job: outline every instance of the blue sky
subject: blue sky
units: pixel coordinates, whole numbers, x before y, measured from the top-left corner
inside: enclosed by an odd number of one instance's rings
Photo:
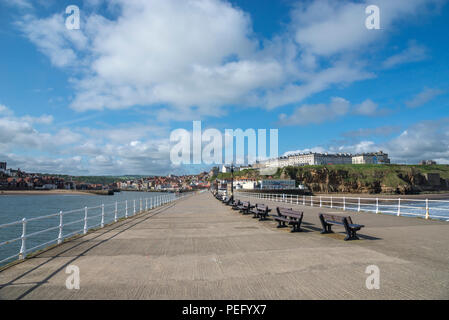
[[[416,163],[425,158],[449,164],[449,42],[447,38],[449,7],[444,0],[311,1],[225,0],[178,1],[174,0],[54,1],[0,0],[0,160],[8,160],[8,167],[19,167],[28,171],[77,174],[157,174],[194,172],[208,166],[175,166],[170,161],[170,132],[177,128],[192,129],[192,120],[202,120],[203,128],[232,129],[279,129],[279,153],[317,151],[354,153],[385,150],[395,163]],[[365,28],[365,8],[372,3],[380,8],[380,30]],[[67,5],[77,5],[80,9],[81,24],[79,30],[68,30],[65,26]]]

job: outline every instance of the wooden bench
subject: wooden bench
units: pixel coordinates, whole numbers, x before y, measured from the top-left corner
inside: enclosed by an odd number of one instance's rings
[[[277,228],[280,228],[287,227],[286,223],[292,226],[292,228],[291,232],[300,232],[302,231],[300,227],[302,222],[303,216],[303,212],[297,211],[287,208],[277,207],[277,216],[273,214],[273,217],[277,222],[278,220],[278,224]]]
[[[259,221],[267,220],[266,219],[271,209],[269,209],[267,205],[263,204],[257,204],[249,211],[254,214],[253,218],[259,218]]]
[[[223,203],[228,206],[232,204],[233,200],[233,196],[229,197],[227,199],[223,200]]]
[[[240,200],[234,200],[232,204],[232,209],[235,210],[240,210],[239,207],[242,203]]]
[[[339,225],[344,226],[347,235],[344,240],[357,240],[359,239],[356,234],[357,230],[358,231],[365,226],[364,225],[354,224],[350,216],[341,216],[329,214],[320,213],[319,216],[323,229],[322,234],[333,233],[332,228],[331,230],[332,225]]]
[[[240,212],[244,214],[249,213],[252,207],[251,208],[250,202],[242,202],[241,205],[238,206],[238,208],[240,211]]]

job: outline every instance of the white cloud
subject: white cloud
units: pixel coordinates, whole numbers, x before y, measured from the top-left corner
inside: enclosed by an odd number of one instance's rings
[[[23,148],[26,149],[34,149],[42,151],[44,150],[56,152],[56,148],[77,142],[81,139],[81,136],[68,129],[62,129],[52,134],[45,132],[41,132],[33,127],[33,123],[47,123],[48,116],[44,116],[44,118],[35,118],[27,116],[23,117],[17,117],[11,116],[9,117],[0,117],[0,145],[2,150]]]
[[[359,56],[367,47],[387,32],[394,23],[415,14],[427,4],[438,0],[389,1],[383,0],[373,1],[381,7],[383,31],[366,30],[364,23],[366,2],[360,3],[326,1],[302,2],[292,14],[293,23],[289,26],[288,31],[271,39],[258,39],[253,32],[250,17],[240,9],[223,0],[201,0],[193,1],[165,0],[133,1],[117,0],[107,5],[114,8],[112,18],[108,19],[90,11],[104,2],[97,0],[91,0],[87,4],[82,20],[82,30],[66,30],[62,14],[40,19],[34,16],[25,16],[19,24],[26,35],[58,67],[76,67],[77,74],[71,79],[77,93],[70,106],[77,111],[129,108],[136,105],[153,106],[165,105],[182,121],[182,114],[194,112],[199,116],[221,115],[223,106],[238,104],[244,106],[260,106],[271,108],[299,102],[312,95],[336,85],[346,84],[374,77],[374,74],[365,70],[367,64]],[[160,119],[168,118],[166,114],[155,114]],[[328,62],[322,65],[322,58],[328,58]]]
[[[24,33],[55,66],[73,71],[71,82],[75,89],[75,96],[70,107],[78,111],[128,108],[137,105],[152,107],[151,118],[158,120],[180,120],[223,115],[226,111],[223,107],[229,105],[277,107],[300,102],[314,94],[333,87],[375,77],[374,73],[367,71],[369,62],[360,57],[368,50],[375,52],[382,46],[381,39],[394,28],[397,22],[402,22],[421,11],[426,4],[441,2],[436,0],[411,0],[350,2],[318,1],[302,2],[292,14],[293,22],[285,33],[270,39],[258,39],[252,30],[250,17],[243,11],[222,0],[179,1],[175,0],[116,0],[107,3],[111,19],[92,13],[88,10],[105,3],[101,0],[89,0],[83,13],[81,30],[66,30],[63,12],[44,18],[28,14],[17,24]],[[62,165],[64,157],[77,156],[73,163],[74,170],[83,172],[90,162],[91,173],[167,172],[170,168],[167,139],[156,132],[161,126],[153,126],[155,130],[149,130],[146,125],[127,124],[117,128],[104,127],[100,129],[79,128],[41,129],[39,125],[52,124],[52,117],[45,115],[39,117],[15,116],[5,107],[0,106],[0,143],[4,152],[12,152],[13,147],[42,152],[49,154],[29,163],[44,168]],[[290,116],[282,115],[280,122],[288,125],[326,122],[353,112],[362,115],[376,115],[379,111],[378,105],[369,99],[354,107],[344,98],[334,98],[329,104],[302,105]],[[389,67],[423,58],[423,49],[412,42],[406,50],[388,59],[384,64]],[[367,31],[364,25],[365,9],[367,3],[381,6],[381,30]],[[347,148],[358,150],[376,147],[375,143],[367,140]]]
[[[345,63],[338,63],[337,65],[323,70],[306,74],[302,76],[305,81],[301,85],[293,84],[289,84],[279,89],[268,91],[264,100],[268,108],[272,109],[276,107],[285,105],[296,102],[299,102],[316,93],[323,91],[336,84],[348,84],[360,80],[371,78],[375,75],[362,70],[354,65],[350,66]]]
[[[397,163],[417,163],[422,160],[427,159],[438,159],[438,163],[449,163],[449,117],[444,119],[429,121],[423,121],[415,124],[404,130],[398,135],[389,140],[382,142],[376,142],[367,137],[363,140],[350,144],[336,144],[325,147],[316,147],[304,150],[308,151],[336,153],[341,152],[345,152],[354,154],[382,150],[388,153],[391,160]],[[286,154],[293,153],[288,151]]]
[[[137,105],[167,103],[175,107],[184,109],[193,106],[199,106],[202,111],[209,111],[211,107],[235,102],[244,98],[248,93],[260,87],[270,86],[280,81],[282,72],[281,66],[273,59],[254,60],[253,56],[257,48],[257,43],[250,39],[251,34],[250,19],[245,13],[222,1],[214,0],[180,2],[171,0],[167,1],[154,0],[132,2],[118,1],[122,9],[121,17],[116,22],[96,19],[87,19],[86,23],[88,30],[91,23],[96,23],[92,41],[93,45],[91,54],[96,55],[91,64],[92,73],[77,82],[78,94],[72,104],[73,109],[80,110],[111,108],[116,109]]]
[[[49,115],[42,115],[38,117],[32,117],[27,115],[21,118],[22,120],[29,123],[46,124],[50,124],[52,123],[54,119],[53,116]]]
[[[389,150],[394,156],[394,158],[404,161],[406,160],[416,162],[426,159],[444,159],[449,160],[449,121],[448,117],[443,119],[434,121],[423,121],[416,124],[405,130],[398,136],[385,144],[385,148]]]
[[[292,15],[296,32],[295,40],[303,48],[313,54],[321,56],[329,56],[344,53],[368,50],[370,44],[377,42],[378,46],[385,33],[390,31],[394,28],[394,24],[399,21],[404,21],[419,12],[425,11],[426,6],[432,3],[440,4],[445,0],[373,0],[353,2],[345,1],[317,0],[310,2],[300,2]],[[380,9],[381,30],[368,30],[365,26],[365,8],[369,5],[377,5]]]
[[[355,107],[354,113],[367,116],[372,115],[376,115],[378,112],[378,104],[369,99],[368,99],[356,106]]]
[[[65,26],[65,20],[63,15],[59,14],[55,14],[47,18],[40,19],[30,14],[24,16],[22,20],[17,22],[18,26],[26,35],[39,49],[39,50],[50,58],[52,64],[58,67],[76,66],[80,67],[80,62],[77,52],[86,48],[88,39],[80,30],[68,30]]]
[[[366,128],[355,130],[348,131],[343,133],[342,136],[352,138],[364,137],[373,136],[387,136],[396,133],[400,130],[400,127],[396,126],[380,126],[382,127],[372,128]]]
[[[2,0],[2,2],[10,6],[14,6],[19,8],[20,9],[32,9],[33,7],[32,3],[28,0]]]
[[[307,104],[296,108],[292,115],[288,116],[285,114],[280,114],[278,124],[282,126],[315,124],[319,124],[337,119],[350,113],[363,116],[379,116],[387,114],[390,110],[386,109],[379,109],[378,104],[369,99],[366,100],[359,104],[352,106],[350,102],[343,98],[339,97],[334,97],[329,104]]]
[[[326,0],[318,0],[310,3],[304,2],[300,2],[293,14],[296,24],[296,32],[295,39],[299,45],[313,54],[325,56],[332,55],[343,51],[359,49],[381,36],[381,32],[372,32],[364,27],[366,17],[365,13],[366,3],[360,3],[342,2]]]
[[[337,118],[342,116],[348,113],[350,106],[350,102],[342,98],[338,97],[334,97],[328,105],[324,104],[304,105],[296,109],[294,113],[289,117],[285,114],[281,114],[279,118],[279,124],[287,126],[290,125],[296,125],[317,124]]]
[[[170,161],[169,152],[168,128],[148,123],[128,123],[113,127],[106,127],[95,129],[86,127],[71,129],[64,127],[49,126],[53,120],[52,116],[46,115],[35,117],[27,115],[18,117],[3,104],[0,108],[0,160],[7,160],[10,167],[19,167],[25,170],[36,172],[67,173],[72,174],[125,174],[132,173],[165,174],[169,172],[178,172],[183,169],[173,166]]]
[[[40,173],[46,173],[77,174],[81,175],[88,174],[88,172],[85,168],[81,157],[49,157],[41,156],[17,155],[13,153],[6,153],[0,152],[0,159],[2,159],[8,163],[8,167],[15,168],[19,168],[27,172]]]
[[[383,68],[392,68],[398,65],[425,60],[428,57],[427,48],[423,46],[419,45],[414,41],[411,41],[408,47],[403,51],[390,57],[383,62]]]
[[[7,107],[5,105],[1,105],[0,103],[0,115],[9,115],[13,114],[12,110],[11,110]]]
[[[444,91],[439,89],[426,88],[421,92],[419,93],[410,100],[405,102],[405,103],[408,107],[413,108],[419,107],[429,102],[438,96],[443,94],[445,93]]]

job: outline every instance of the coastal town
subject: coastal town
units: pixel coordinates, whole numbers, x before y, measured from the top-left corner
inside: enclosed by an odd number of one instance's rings
[[[176,192],[185,191],[191,191],[210,187],[209,180],[211,176],[206,171],[196,175],[188,175],[178,176],[174,175],[160,176],[136,177],[131,179],[124,177],[111,178],[108,180],[116,180],[110,183],[89,183],[77,177],[63,177],[55,175],[36,173],[30,173],[17,169],[7,169],[7,162],[0,162],[0,190],[73,190],[100,191],[104,190],[119,191],[151,191],[155,192],[162,191]]]
[[[298,167],[349,165],[390,165],[391,161],[387,153],[379,151],[370,153],[356,154],[340,153],[336,154],[324,153],[297,153],[240,166],[227,165],[215,166],[208,171],[189,175],[144,176],[94,177],[77,177],[73,176],[35,173],[29,173],[19,169],[7,168],[7,162],[0,162],[0,190],[18,191],[35,190],[65,190],[88,191],[109,194],[121,191],[173,192],[183,192],[211,188],[225,190],[232,185],[235,190],[251,190],[255,189],[266,190],[299,190],[303,193],[309,192],[310,183],[305,179],[295,179],[280,177],[276,173],[287,167]],[[440,176],[435,174],[426,174],[425,179],[435,181],[432,185],[440,185]],[[437,163],[432,160],[423,160],[418,164],[431,166]],[[444,179],[443,185],[447,184]]]

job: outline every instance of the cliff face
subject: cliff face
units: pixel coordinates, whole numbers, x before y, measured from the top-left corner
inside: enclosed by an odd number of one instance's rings
[[[313,192],[322,192],[329,193],[333,192],[350,193],[387,193],[408,194],[417,193],[425,191],[437,191],[448,190],[448,180],[440,178],[440,173],[424,173],[417,169],[412,167],[388,166],[365,167],[357,166],[315,166],[313,167],[291,167],[283,168],[280,174],[280,178],[289,179],[294,179],[299,183],[305,185]]]

